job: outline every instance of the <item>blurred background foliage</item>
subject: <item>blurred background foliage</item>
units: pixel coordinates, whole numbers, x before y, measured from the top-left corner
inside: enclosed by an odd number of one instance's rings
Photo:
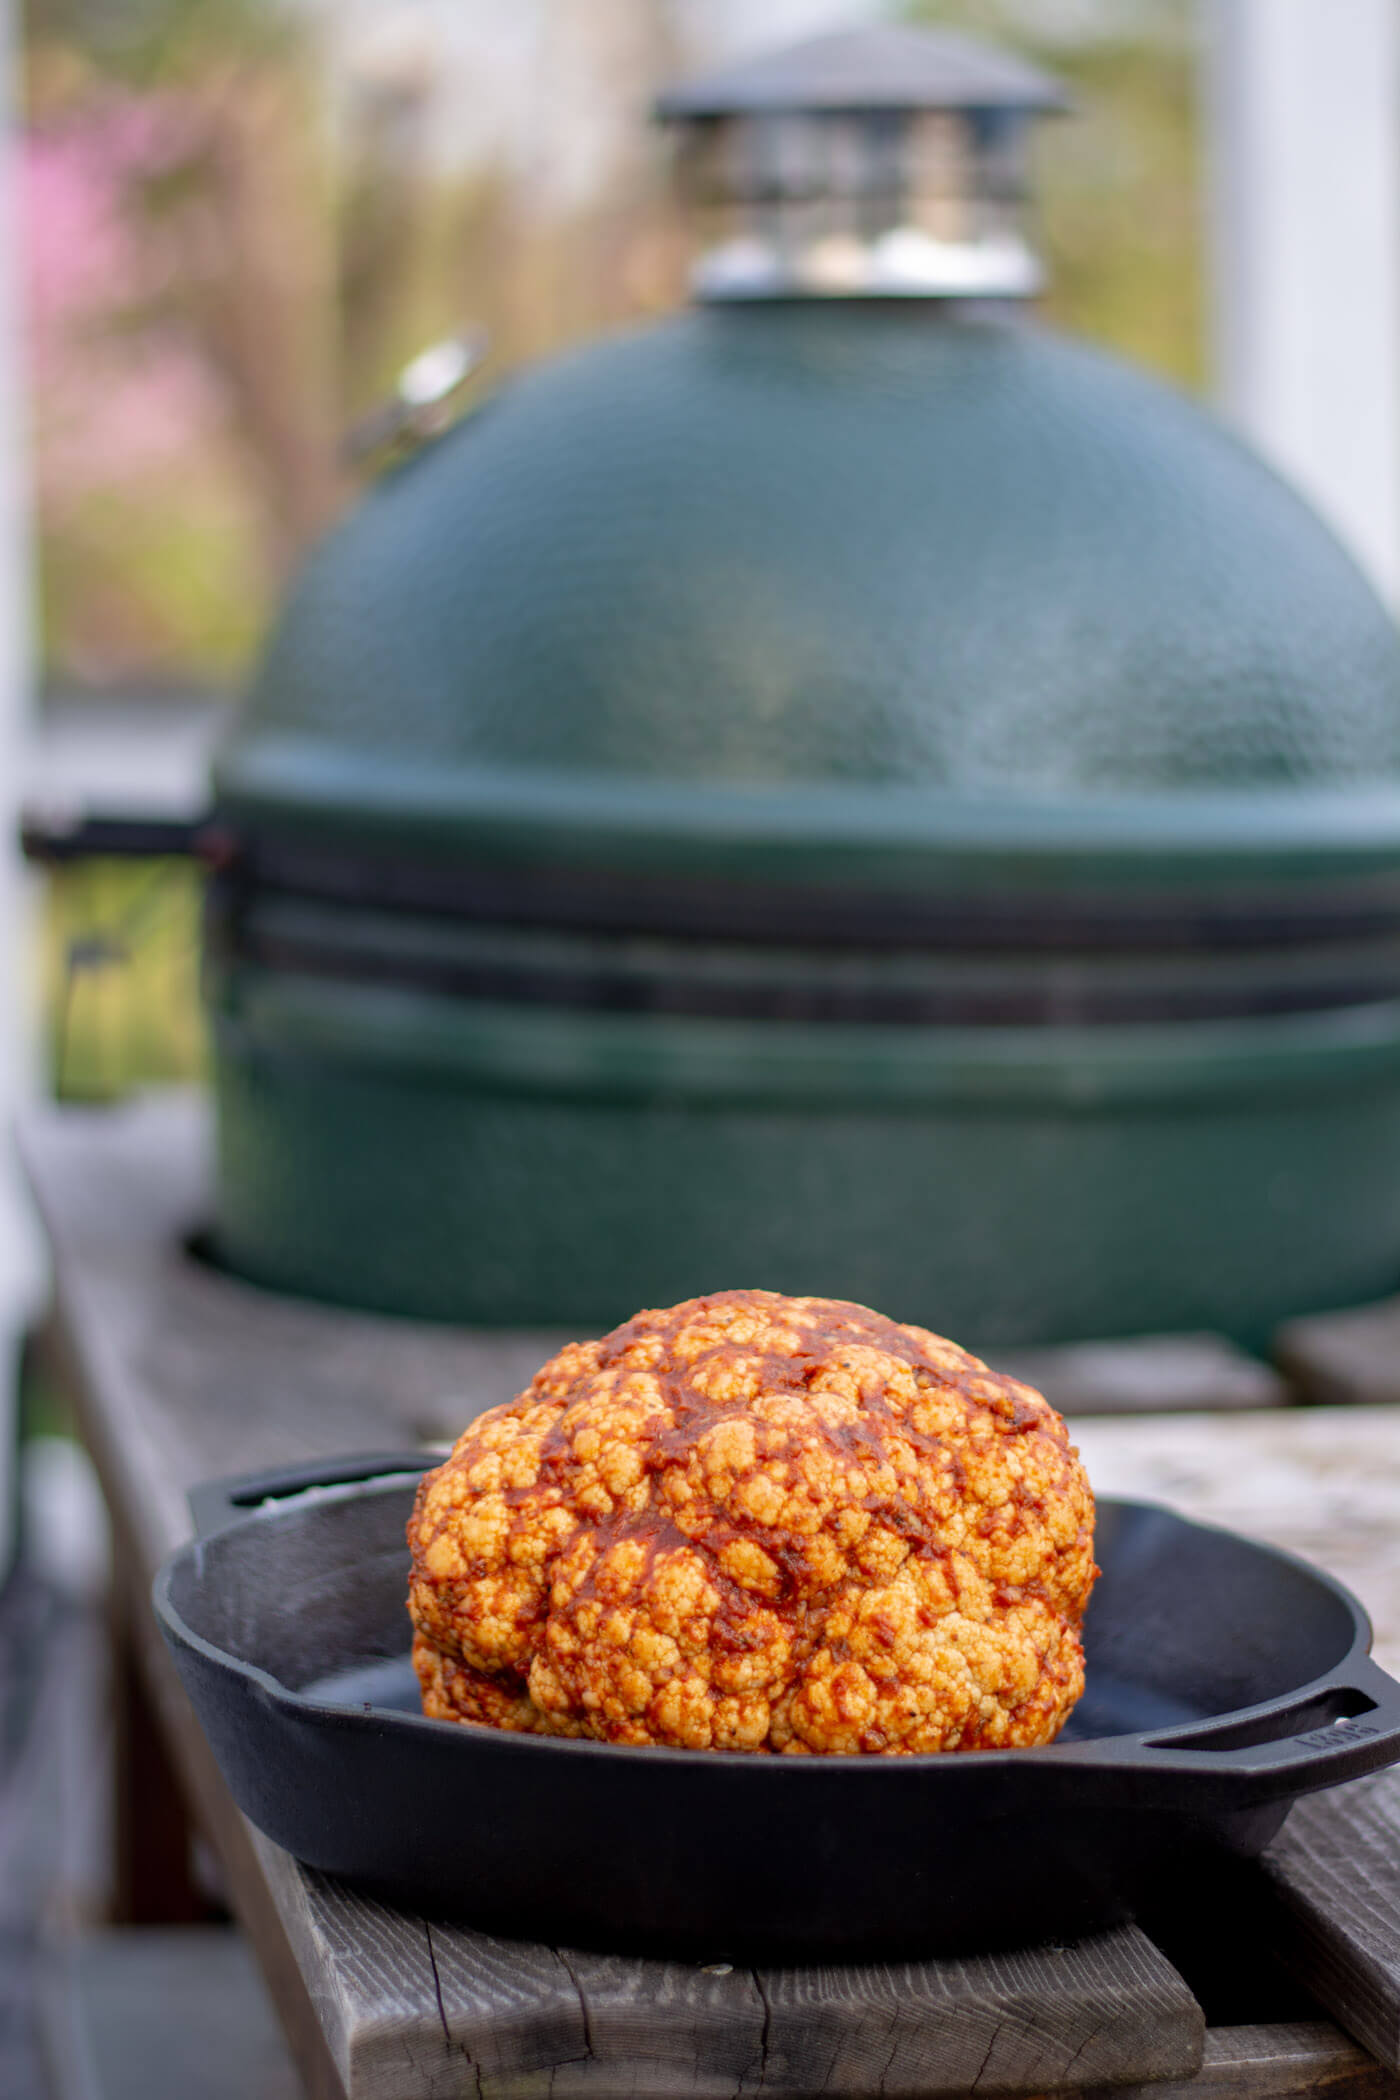
[[[44,1053],[48,1091],[61,1100],[94,1103],[122,1098],[133,1086],[191,1082],[204,1076],[207,1045],[198,988],[201,882],[189,865],[176,860],[130,861],[96,859],[67,865],[52,874],[47,891],[42,958],[41,1010],[45,1017]]]
[[[31,0],[27,37],[27,194],[44,666],[48,679],[95,688],[225,683],[244,667],[297,555],[353,493],[338,460],[339,437],[422,344],[471,322],[485,324],[493,344],[487,386],[518,361],[673,305],[684,295],[684,240],[669,211],[664,145],[640,119],[659,81],[711,56],[721,0],[338,0]],[[1202,380],[1202,309],[1192,0],[911,0],[898,12],[991,35],[1050,64],[1072,83],[1078,114],[1046,128],[1041,153],[1051,318],[1195,386]],[[759,41],[760,6],[743,13],[744,41]],[[774,7],[774,35],[790,33],[792,6]]]
[[[43,673],[48,690],[99,706],[229,688],[241,676],[301,551],[355,494],[340,458],[342,433],[386,394],[400,366],[426,343],[473,324],[489,331],[488,389],[516,363],[671,307],[684,299],[687,245],[670,207],[666,147],[644,116],[658,84],[734,50],[876,13],[872,0],[492,0],[29,0],[26,47],[25,183]],[[1042,129],[1039,176],[1052,319],[1196,387],[1204,372],[1193,0],[895,0],[888,12],[983,33],[1025,51],[1068,79],[1077,113]],[[48,886],[41,941],[52,1089],[66,1098],[108,1098],[138,1083],[198,1077],[205,1053],[197,989],[199,879],[186,865],[94,863],[57,870]]]
[[[1206,381],[1203,161],[1197,109],[1198,25],[1194,0],[924,0],[908,12],[925,23],[953,25],[1014,46],[1065,78],[1074,99],[1073,113],[1042,129],[1038,169],[1043,240],[1050,271],[1047,318],[1199,391]]]

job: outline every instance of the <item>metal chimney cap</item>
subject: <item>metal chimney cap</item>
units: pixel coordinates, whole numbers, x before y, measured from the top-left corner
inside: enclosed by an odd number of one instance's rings
[[[826,34],[725,68],[664,92],[654,105],[657,118],[668,121],[793,112],[859,113],[880,110],[1013,110],[1029,114],[1062,112],[1071,106],[1061,82],[1016,56],[956,33],[887,26]]]

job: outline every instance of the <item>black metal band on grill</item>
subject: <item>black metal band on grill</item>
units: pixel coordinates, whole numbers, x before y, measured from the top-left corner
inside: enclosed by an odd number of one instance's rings
[[[1181,954],[1400,937],[1400,875],[1318,883],[1161,892],[1143,890],[993,889],[937,895],[645,875],[589,868],[513,867],[447,862],[302,839],[259,837],[219,843],[226,877],[253,894],[273,892],[322,903],[463,920],[479,924],[760,944],[790,942],[809,947],[870,951],[919,947],[970,952],[1043,950],[1065,953],[1128,949]]]
[[[1400,954],[1387,974],[1322,986],[1278,984],[1237,988],[1215,984],[1156,990],[1094,982],[1029,981],[1013,989],[951,991],[708,983],[702,985],[658,971],[643,977],[596,971],[546,971],[523,964],[519,968],[429,964],[418,958],[363,957],[350,968],[346,955],[265,940],[244,943],[236,958],[275,971],[431,992],[450,997],[564,1010],[838,1024],[965,1026],[1082,1026],[1163,1023],[1310,1012],[1400,998]]]
[[[456,933],[442,919],[385,910],[359,911],[246,887],[223,876],[211,883],[205,947],[210,963],[360,986],[377,985],[457,999],[567,1012],[647,1013],[725,1020],[946,1027],[1127,1025],[1244,1018],[1320,1011],[1400,998],[1400,935],[1335,946],[1320,942],[1187,954],[1127,948],[1084,950],[877,949],[702,942],[458,922]]]

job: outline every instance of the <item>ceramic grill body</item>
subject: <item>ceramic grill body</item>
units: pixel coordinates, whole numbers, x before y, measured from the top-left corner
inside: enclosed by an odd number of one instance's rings
[[[1390,1291],[1400,1273],[1400,640],[1369,585],[1307,506],[1194,404],[1117,362],[1044,329],[1011,297],[728,297],[525,373],[375,487],[310,562],[285,611],[215,783],[233,859],[212,887],[207,964],[221,1130],[219,1240],[236,1268],[277,1286],[416,1315],[599,1331],[636,1309],[739,1284],[856,1299],[981,1344],[1207,1326],[1257,1343],[1285,1315]]]

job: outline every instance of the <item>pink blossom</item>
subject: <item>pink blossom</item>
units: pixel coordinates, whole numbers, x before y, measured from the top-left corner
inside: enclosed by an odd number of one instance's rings
[[[141,181],[176,166],[192,145],[192,119],[168,98],[111,100],[59,128],[32,131],[24,140],[22,206],[27,252],[29,334],[40,507],[52,521],[96,488],[129,482],[209,447],[225,425],[225,408],[215,375],[174,323],[159,315],[158,297],[170,278],[174,260],[159,221],[142,217],[133,203]]]

